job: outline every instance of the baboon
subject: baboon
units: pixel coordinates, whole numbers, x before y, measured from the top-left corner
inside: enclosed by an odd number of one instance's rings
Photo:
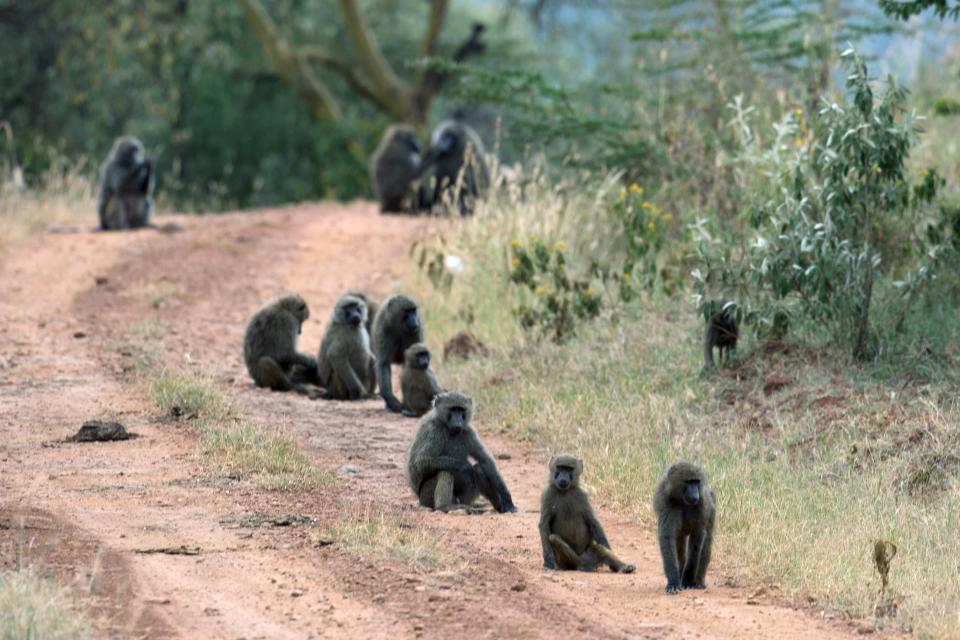
[[[403,404],[407,406],[402,413],[409,417],[419,417],[427,413],[432,407],[434,397],[443,390],[439,384],[433,370],[430,366],[431,360],[431,353],[428,347],[422,343],[416,343],[406,350],[404,356],[404,363],[400,380]]]
[[[541,497],[541,512],[539,528],[543,551],[544,568],[551,569],[594,571],[602,564],[609,566],[612,571],[623,573],[633,573],[635,565],[624,563],[613,554],[604,531],[592,508],[587,493],[580,487],[579,482],[583,467],[582,461],[573,455],[561,454],[552,457],[549,462],[549,481]]]
[[[244,355],[246,366],[256,385],[278,391],[293,390],[303,394],[313,396],[312,391],[302,383],[316,380],[318,369],[317,362],[312,358],[297,351],[297,343],[303,322],[309,318],[309,309],[300,295],[292,294],[275,300],[257,312],[247,326],[244,343]]]
[[[373,393],[375,385],[375,362],[370,347],[370,339],[366,328],[367,314],[366,306],[361,298],[347,294],[340,298],[335,306],[331,321],[321,342],[318,359],[318,382],[326,391],[324,397],[328,399],[345,400],[357,400]]]
[[[706,589],[705,576],[710,560],[716,508],[716,495],[708,485],[705,473],[699,465],[688,461],[678,461],[669,466],[657,487],[652,505],[658,517],[658,537],[667,584],[666,592],[675,593],[682,589]]]
[[[470,397],[456,391],[444,391],[435,398],[433,410],[422,420],[408,454],[407,465],[407,476],[409,484],[423,506],[444,512],[460,508],[468,508],[480,494],[487,498],[498,513],[516,512],[512,498],[497,468],[493,457],[483,444],[472,424],[473,402]]]
[[[104,230],[114,230],[145,227],[150,225],[154,205],[153,196],[155,181],[154,163],[152,159],[146,158],[143,143],[133,136],[124,136],[117,139],[100,169],[98,203],[99,227]]]
[[[423,200],[418,179],[426,167],[421,156],[421,146],[414,128],[403,124],[394,124],[386,130],[378,147],[371,158],[371,174],[374,191],[380,203],[381,213],[415,213],[423,206]]]
[[[435,182],[432,203],[441,202],[444,194],[451,193],[453,201],[457,203],[461,215],[468,215],[472,213],[476,199],[486,191],[490,181],[484,145],[475,130],[457,119],[449,119],[440,123],[433,133],[430,148],[423,162],[424,166],[433,166]]]
[[[372,326],[380,305],[368,295],[363,292],[356,290],[348,291],[346,295],[354,296],[361,299],[367,307],[367,319],[365,323],[365,326],[369,335],[372,336]]]
[[[710,371],[714,369],[713,349],[718,348],[721,362],[729,362],[732,352],[736,349],[739,333],[738,325],[734,311],[735,303],[731,301],[726,301],[721,310],[711,314],[706,323],[704,342],[705,370]]]
[[[405,407],[395,396],[392,389],[391,364],[402,364],[405,350],[413,344],[424,341],[424,331],[422,326],[417,302],[408,296],[401,294],[396,294],[387,299],[381,307],[375,319],[372,338],[376,363],[377,381],[381,395],[390,411],[401,412]]]

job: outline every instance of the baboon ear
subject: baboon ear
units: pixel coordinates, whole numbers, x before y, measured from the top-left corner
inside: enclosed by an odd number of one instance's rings
[[[583,460],[578,458],[577,461],[577,466],[576,470],[578,475],[582,474],[582,473],[584,469],[584,464]]]

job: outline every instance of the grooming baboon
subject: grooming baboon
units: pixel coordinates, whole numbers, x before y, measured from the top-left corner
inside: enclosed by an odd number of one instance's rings
[[[677,461],[668,468],[659,483],[654,498],[653,505],[658,518],[658,536],[664,569],[667,579],[666,592],[673,593],[686,588],[701,589],[706,588],[705,577],[710,560],[716,508],[716,497],[714,491],[708,486],[705,474],[699,465],[686,461]]]
[[[586,492],[580,487],[579,482],[583,467],[582,461],[569,453],[552,456],[549,463],[549,482],[542,494],[539,528],[542,545],[544,568],[551,569],[594,571],[602,564],[609,566],[612,571],[631,574],[635,569],[634,565],[623,562],[614,555],[603,529],[593,510]]]
[[[416,343],[406,350],[404,356],[404,363],[400,381],[403,403],[407,408],[402,412],[409,417],[418,417],[427,413],[432,407],[434,397],[443,390],[439,384],[433,370],[430,366],[431,358],[431,353],[428,347],[422,343]]]
[[[331,321],[321,342],[318,359],[318,382],[326,391],[324,398],[342,400],[357,400],[373,393],[375,385],[375,361],[370,348],[369,336],[366,328],[367,310],[362,299],[348,294],[340,298],[335,306]]]
[[[478,496],[482,495],[490,501],[495,510],[501,513],[516,511],[512,498],[497,468],[493,458],[481,441],[472,424],[473,401],[470,397],[455,391],[444,391],[435,398],[433,410],[422,420],[408,454],[407,475],[409,484],[423,506],[442,511],[469,507]]]
[[[425,168],[421,155],[421,146],[414,128],[403,124],[395,124],[388,128],[371,159],[371,174],[374,191],[380,203],[381,213],[416,213],[423,205],[420,186],[418,179]]]
[[[389,411],[400,412],[405,408],[392,391],[391,364],[403,364],[405,350],[413,344],[424,341],[424,333],[420,319],[419,308],[415,300],[403,294],[396,294],[387,299],[381,307],[375,319],[372,338],[376,363],[377,382],[382,396]]]
[[[435,181],[432,203],[440,203],[445,194],[451,194],[452,201],[456,203],[462,216],[473,212],[476,199],[486,191],[490,181],[484,146],[476,132],[466,124],[456,119],[442,121],[433,132],[430,148],[423,162],[424,166],[433,166]]]
[[[149,226],[154,206],[153,197],[155,177],[153,160],[145,157],[144,147],[140,140],[131,136],[125,136],[117,139],[100,169],[98,203],[98,211],[100,227],[105,230],[116,230]]]
[[[372,328],[373,322],[379,310],[380,305],[369,296],[363,292],[354,290],[347,292],[347,295],[353,296],[361,299],[367,307],[367,318],[365,325],[369,335],[372,337]]]
[[[704,342],[705,370],[709,371],[714,369],[713,349],[718,348],[721,362],[729,362],[732,352],[736,349],[739,333],[738,325],[735,314],[735,303],[727,300],[719,311],[712,313],[706,323]]]
[[[244,355],[246,366],[256,385],[278,391],[293,390],[306,395],[313,395],[310,389],[302,383],[316,380],[318,368],[314,359],[297,351],[297,343],[303,322],[309,318],[309,308],[299,295],[291,294],[272,302],[255,314],[247,326],[244,343]]]

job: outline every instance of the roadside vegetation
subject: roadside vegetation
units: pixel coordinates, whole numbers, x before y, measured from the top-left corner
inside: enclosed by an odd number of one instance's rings
[[[68,590],[36,575],[29,570],[0,571],[0,638],[9,639],[81,640],[94,637],[92,627]]]

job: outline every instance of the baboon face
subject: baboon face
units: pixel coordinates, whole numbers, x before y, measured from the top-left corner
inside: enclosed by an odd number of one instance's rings
[[[421,151],[421,146],[416,133],[414,129],[409,127],[397,128],[394,139],[394,143],[409,153],[411,158],[414,162],[419,163]]]
[[[578,486],[580,474],[582,473],[582,461],[574,456],[566,454],[555,455],[551,460],[549,465],[550,471],[550,481],[556,489],[562,492],[567,491]]]
[[[431,360],[431,353],[428,347],[422,343],[417,343],[408,348],[405,353],[405,366],[415,369],[424,370],[429,368]]]
[[[298,294],[294,294],[283,297],[278,301],[278,305],[293,315],[298,321],[298,334],[302,329],[302,325],[309,317],[309,310],[307,304]]]
[[[454,125],[449,125],[441,129],[431,143],[431,150],[438,158],[442,158],[454,154],[463,143],[464,136],[461,130]]]
[[[342,297],[338,302],[335,308],[333,322],[358,327],[366,322],[367,316],[366,306],[360,298],[350,295]]]
[[[472,414],[473,401],[470,397],[458,392],[446,392],[438,395],[434,401],[434,407],[449,436],[454,437],[459,435],[469,426]]]
[[[420,322],[418,306],[414,303],[405,305],[398,315],[398,320],[399,328],[402,332],[413,335],[420,331]]]
[[[116,144],[116,160],[120,163],[127,166],[132,166],[142,164],[144,160],[144,148],[142,143],[136,138],[128,136],[119,139]]]
[[[668,493],[674,501],[681,503],[687,506],[698,506],[701,501],[701,489],[705,481],[703,471],[695,464],[688,462],[677,462],[668,471],[668,480],[670,487]]]

